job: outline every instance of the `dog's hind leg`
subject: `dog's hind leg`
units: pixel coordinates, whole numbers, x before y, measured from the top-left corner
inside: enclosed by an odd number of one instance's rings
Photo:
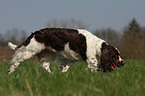
[[[63,66],[62,72],[67,72],[71,65],[67,64],[69,65],[66,65],[64,68]]]
[[[15,53],[15,54],[12,59],[11,62],[12,64],[8,71],[8,74],[12,73],[19,65],[19,64],[25,60],[26,60],[32,57],[36,54],[40,52],[45,48],[44,45],[45,44],[39,43],[33,38],[32,38],[29,44],[30,45],[25,46],[21,46]]]
[[[60,68],[62,69],[62,72],[67,72],[71,65],[73,65],[74,61],[68,59],[60,55],[61,56],[58,56],[57,60],[58,60],[60,64]]]
[[[40,62],[43,63],[41,65],[43,69],[44,69],[50,73],[51,73],[50,66],[51,61],[53,61],[55,59],[56,55],[57,54],[49,50],[46,49],[41,52],[42,53],[37,54],[38,57]]]
[[[25,60],[30,58],[34,56],[35,55],[28,51],[23,51],[17,50],[21,52],[16,52],[14,56],[11,61],[12,65],[9,69],[8,72],[8,74],[12,73],[18,66],[19,64]]]

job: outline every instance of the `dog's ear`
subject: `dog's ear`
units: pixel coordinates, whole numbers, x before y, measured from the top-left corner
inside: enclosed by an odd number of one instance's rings
[[[104,72],[109,71],[111,71],[111,62],[110,51],[111,51],[110,48],[111,50],[110,45],[106,44],[108,43],[103,42],[102,44],[101,53],[100,64],[101,62],[101,67]]]
[[[101,51],[101,55],[108,55],[109,51],[109,46],[104,42],[103,41]]]
[[[103,42],[102,45],[102,49],[105,48],[107,48],[107,43]]]

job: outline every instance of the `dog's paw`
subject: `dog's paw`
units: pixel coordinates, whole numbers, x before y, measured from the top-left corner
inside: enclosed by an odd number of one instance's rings
[[[14,72],[9,69],[8,70],[8,74],[12,74],[10,73]]]

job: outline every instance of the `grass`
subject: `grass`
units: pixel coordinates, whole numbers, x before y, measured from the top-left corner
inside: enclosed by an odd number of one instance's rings
[[[66,73],[62,73],[58,70],[58,66],[54,61],[51,67],[52,71],[53,69],[53,74],[50,74],[41,68],[39,64],[36,62],[29,62],[27,61],[22,63],[12,74],[8,75],[7,71],[10,66],[10,65],[9,61],[5,62],[0,61],[0,95],[3,96],[144,96],[145,92],[145,60],[125,60],[126,64],[122,68],[118,68],[118,69],[110,73],[93,73],[89,71],[91,70],[85,70],[86,66],[87,65],[83,62],[78,62],[73,65]]]

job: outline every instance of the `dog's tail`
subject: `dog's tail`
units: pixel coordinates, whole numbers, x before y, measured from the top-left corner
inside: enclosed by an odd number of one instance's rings
[[[10,42],[8,42],[8,45],[11,49],[16,50],[18,49],[18,46],[14,44],[13,44]]]

